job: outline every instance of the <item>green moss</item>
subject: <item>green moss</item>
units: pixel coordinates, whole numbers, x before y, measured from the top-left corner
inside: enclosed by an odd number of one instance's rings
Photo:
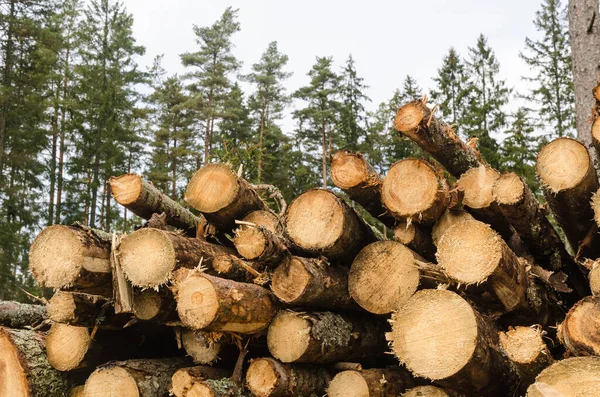
[[[203,382],[210,386],[213,390],[217,396],[238,397],[245,397],[250,395],[245,393],[241,387],[240,387],[234,382],[229,378],[222,378],[220,379],[207,380]]]

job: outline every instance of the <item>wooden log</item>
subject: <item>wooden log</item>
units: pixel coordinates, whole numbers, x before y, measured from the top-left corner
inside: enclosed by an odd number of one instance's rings
[[[395,129],[411,139],[427,152],[447,169],[449,173],[458,178],[469,169],[478,167],[481,163],[478,153],[459,139],[449,126],[440,123],[426,105],[426,99],[411,102],[399,108],[394,121]]]
[[[558,361],[540,373],[533,384],[527,389],[527,397],[547,397],[551,396],[564,397],[593,397],[597,396],[600,389],[600,357],[575,357]]]
[[[125,207],[138,216],[149,221],[153,214],[165,213],[165,222],[169,225],[182,230],[192,237],[196,237],[198,226],[202,224],[201,218],[195,215],[152,185],[146,181],[141,176],[134,174],[125,174],[118,177],[111,177],[109,181],[113,197],[120,204]]]
[[[374,368],[360,371],[344,371],[339,373],[334,377],[329,385],[327,392],[329,397],[396,397],[411,387],[415,385],[414,379],[405,368],[387,369]]]
[[[221,164],[208,164],[195,173],[188,184],[184,199],[188,204],[202,213],[208,221],[224,231],[230,231],[236,227],[235,220],[241,219],[250,212],[257,210],[268,210],[267,206],[253,187],[244,179],[236,175],[229,165]]]
[[[600,297],[593,296],[589,296],[582,299],[571,308],[567,314],[562,324],[558,328],[557,335],[560,341],[571,355],[575,356],[600,355],[600,331],[597,324],[600,323]]]
[[[69,397],[84,397],[84,392],[85,386],[83,385],[78,385],[71,389],[71,390],[69,393]]]
[[[197,366],[178,369],[172,376],[170,392],[176,397],[198,397],[202,396],[203,389],[210,386],[205,385],[205,381],[210,380],[218,380],[232,376],[231,375],[231,371],[225,369],[209,367],[210,366]]]
[[[443,213],[450,203],[450,190],[445,178],[432,166],[426,161],[413,158],[407,158],[399,161],[392,165],[386,176],[381,189],[381,200],[390,213],[397,219],[426,224],[435,222]]]
[[[405,221],[398,221],[394,229],[394,240],[400,242],[426,259],[434,262],[436,249],[432,239],[432,234],[431,227],[410,223],[410,224]]]
[[[403,393],[400,397],[451,397],[447,392],[442,389],[435,386],[427,385],[429,386],[418,386],[410,389]]]
[[[27,304],[14,301],[0,301],[0,326],[6,326],[10,328],[22,328],[28,326],[34,326],[38,325],[48,317],[46,307],[42,305]]]
[[[223,278],[244,282],[251,282],[265,270],[265,266],[254,261],[247,261],[232,254],[218,256],[213,258],[212,263],[212,268],[214,272],[210,272],[210,273]]]
[[[229,255],[235,253],[231,249],[194,238],[189,238],[176,233],[150,228],[145,228],[138,230],[122,239],[120,250],[121,265],[125,274],[134,286],[145,288],[151,288],[160,286],[169,282],[173,271],[179,268],[194,268],[200,265],[211,269],[213,258],[224,255]]]
[[[515,367],[525,388],[534,382],[537,375],[544,369],[553,363],[553,358],[548,348],[544,342],[541,327],[529,326],[520,326],[513,328],[512,327],[506,332],[499,332],[499,338],[500,346],[502,350]]]
[[[0,395],[8,397],[50,397],[67,395],[72,385],[66,375],[52,368],[48,361],[45,350],[45,335],[40,332],[13,329],[0,326]]]
[[[590,286],[591,291],[594,296],[600,296],[600,262],[596,261],[594,261],[588,275]]]
[[[209,333],[185,328],[181,332],[181,343],[187,354],[196,364],[210,364],[216,361],[221,350],[222,345],[219,341],[219,335],[216,333]]]
[[[138,289],[134,290],[133,299],[133,313],[137,319],[144,321],[149,321],[159,323],[168,323],[175,322],[179,320],[176,309],[176,301],[170,289],[162,286],[158,291],[151,289],[140,290]]]
[[[286,215],[287,234],[293,244],[310,256],[323,255],[333,262],[350,262],[362,247],[376,240],[372,230],[368,227],[355,211],[340,198],[333,193],[324,189],[311,189],[301,194],[292,201],[287,210]]]
[[[351,297],[348,290],[348,269],[338,266],[332,266],[323,258],[304,258],[293,256],[284,260],[274,271],[271,278],[271,289],[279,300],[288,305],[312,307],[326,309],[355,310],[360,308]]]
[[[71,226],[59,225],[53,225],[45,228],[34,240],[29,251],[29,266],[34,277],[40,285],[48,288],[65,289],[101,295],[108,297],[112,297],[112,277],[109,259],[111,246],[111,238],[109,234],[76,224]]]
[[[452,209],[446,211],[438,220],[433,227],[431,235],[433,243],[437,246],[441,237],[449,227],[457,223],[461,222],[465,220],[475,220],[472,215],[467,212],[463,210],[457,209]]]
[[[424,260],[408,248],[400,243],[393,241],[379,241],[370,244],[361,250],[353,262],[349,272],[348,287],[351,297],[364,309],[375,314],[388,314],[402,306],[416,291],[419,285],[420,277],[420,272],[415,260]]]
[[[398,358],[414,375],[430,379],[443,386],[467,395],[498,396],[510,395],[516,379],[510,369],[509,364],[499,351],[498,342],[498,334],[491,323],[478,314],[467,301],[451,290],[420,290],[399,310],[392,317],[392,332],[387,336],[391,341],[392,350]]]
[[[180,368],[189,366],[189,361],[183,358],[163,358],[161,359],[138,359],[123,361],[113,361],[97,368],[89,377],[85,384],[84,397],[107,396],[134,397],[145,397],[168,396],[172,375]]]
[[[291,397],[316,395],[320,396],[325,394],[326,389],[332,377],[327,370],[321,367],[298,364],[286,364],[272,358],[260,358],[252,361],[246,373],[246,384],[253,395],[257,397]]]
[[[125,313],[119,314],[115,314],[113,305],[109,300],[101,296],[65,291],[57,291],[49,301],[47,306],[48,316],[53,322],[67,324],[82,327],[92,327],[96,326],[104,328],[111,328],[116,329],[123,328],[132,318],[130,314]]]
[[[275,297],[266,289],[257,285],[223,279],[187,269],[182,269],[175,274],[175,285],[177,300],[177,311],[184,325],[194,329],[203,329],[209,331],[225,331],[246,334],[258,333],[265,330],[277,312],[277,303]]]
[[[261,226],[265,228],[271,232],[278,235],[283,232],[283,223],[281,219],[275,214],[269,210],[257,210],[251,212],[245,216],[242,220],[244,222],[251,223],[257,226]],[[243,224],[239,226],[242,228],[247,227]]]
[[[272,356],[286,363],[298,363],[302,362],[321,363],[340,361],[358,360],[379,355],[385,350],[386,344],[383,338],[383,325],[376,321],[364,316],[356,317],[328,312],[296,313],[288,311],[280,311],[269,327],[267,338],[267,345]]]
[[[236,229],[233,242],[235,247],[240,255],[246,259],[268,266],[279,264],[285,257],[289,255],[288,247],[289,243],[283,238],[271,232],[263,227],[260,226],[256,227],[248,227]]]
[[[334,154],[331,160],[331,177],[334,184],[345,192],[351,199],[359,204],[374,217],[390,228],[394,227],[396,219],[390,215],[382,203],[381,194],[383,179],[366,160],[362,154],[343,150]]]
[[[586,147],[572,138],[558,138],[542,148],[538,155],[536,169],[549,206],[555,215],[557,222],[563,230],[574,252],[578,252],[580,246],[594,225],[594,213],[589,203],[594,192],[598,191],[598,180]],[[600,254],[600,246],[597,242],[597,233],[590,233],[588,240],[579,255],[596,259]]]

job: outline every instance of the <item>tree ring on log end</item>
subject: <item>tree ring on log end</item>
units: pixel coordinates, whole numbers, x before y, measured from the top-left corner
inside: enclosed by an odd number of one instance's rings
[[[184,325],[194,329],[201,329],[209,325],[216,317],[220,307],[217,293],[214,287],[210,281],[203,277],[188,277],[178,285],[177,311]]]
[[[338,373],[331,381],[328,387],[327,394],[330,397],[369,397],[370,395],[368,384],[358,371],[349,370]]]
[[[529,386],[527,390],[527,397],[569,396],[586,397],[596,397],[600,388],[600,357],[573,357],[556,362],[541,372],[536,378],[536,382]]]
[[[302,356],[308,348],[310,340],[311,325],[308,320],[295,313],[284,311],[278,314],[270,325],[267,336],[267,342],[270,353],[276,358],[283,362],[294,362]]]
[[[463,173],[457,182],[457,187],[464,189],[464,194],[463,203],[468,207],[476,209],[489,207],[494,199],[492,194],[492,190],[494,183],[500,176],[498,172],[492,168],[482,165],[476,168],[472,168]]]
[[[542,336],[539,331],[532,327],[519,326],[506,332],[500,332],[499,337],[500,343],[505,353],[509,359],[517,363],[528,364],[534,362],[540,354],[540,353],[546,349],[546,346],[543,341]]]
[[[29,397],[29,389],[27,379],[27,369],[23,367],[19,351],[13,344],[10,339],[9,334],[0,327],[0,380],[0,396]]]
[[[573,188],[581,183],[581,182],[590,171],[590,160],[588,152],[584,145],[573,139],[567,138],[558,138],[542,148],[538,155],[536,169],[539,177],[543,185],[547,187],[551,192],[555,193]]]
[[[136,381],[126,369],[116,366],[101,368],[92,373],[86,382],[84,392],[84,396],[121,396],[132,397],[140,395]]]
[[[220,344],[209,340],[203,332],[189,329],[184,329],[182,332],[182,344],[188,355],[192,358],[195,363],[204,364],[209,364],[215,361],[217,358],[221,348]]]
[[[213,390],[207,385],[203,384],[204,383],[195,382],[188,391],[186,395],[186,396],[201,397],[216,397]]]
[[[434,380],[444,379],[456,374],[470,361],[477,346],[478,336],[478,326],[476,316],[470,304],[456,293],[446,290],[420,290],[392,317],[392,349],[401,362],[416,375]]]
[[[236,248],[240,255],[249,260],[257,259],[265,250],[267,242],[262,232],[258,228],[252,227],[248,227],[237,231],[234,241],[235,248]]]
[[[366,163],[362,158],[350,153],[344,152],[338,152],[333,156],[331,170],[331,177],[335,185],[344,190],[353,188],[366,179],[369,173]]]
[[[249,222],[254,224],[257,226],[261,226],[265,228],[274,234],[280,233],[282,228],[281,223],[279,219],[273,212],[264,210],[255,210],[246,215],[243,219],[244,222]],[[244,229],[249,227],[245,225],[240,225],[240,229]]]
[[[504,205],[514,205],[518,203],[523,199],[525,192],[525,186],[523,180],[516,174],[511,172],[503,174],[495,181],[492,190],[493,199],[499,204]]]
[[[413,130],[418,127],[423,120],[424,114],[424,108],[420,102],[418,103],[410,103],[400,108],[397,113],[394,120],[394,125],[395,129],[401,132],[408,132]]]
[[[560,328],[560,334],[562,335],[563,343],[569,351],[576,355],[600,355],[600,338],[598,329],[600,322],[600,297],[592,296],[588,296],[576,303],[568,312]]]
[[[307,287],[310,283],[313,277],[306,269],[301,260],[296,257],[290,257],[285,265],[281,265],[276,268],[272,275],[271,287],[276,296],[284,303],[292,303],[303,296]]]
[[[143,189],[142,179],[139,175],[133,174],[126,174],[118,177],[112,177],[110,180],[111,191],[113,196],[118,203],[124,206],[134,203],[139,199]]]
[[[230,166],[222,164],[208,164],[194,174],[189,183],[186,190],[184,200],[190,205],[201,212],[208,213],[214,213],[230,205],[236,199],[239,189],[237,176],[233,171]]]
[[[600,117],[596,117],[592,125],[591,134],[592,132],[592,137],[595,142],[600,142]]]
[[[285,376],[285,375],[278,372],[276,366],[273,365],[269,359],[260,358],[253,361],[248,368],[246,375],[247,386],[254,396],[261,397],[269,397],[274,389],[278,386],[279,380]]]
[[[405,245],[410,243],[414,240],[416,233],[416,228],[413,223],[409,224],[405,222],[399,222],[394,229],[394,239]]]
[[[162,299],[160,295],[155,291],[151,289],[148,289],[134,294],[133,299],[133,308],[134,314],[138,319],[143,320],[150,320],[156,317],[159,313],[162,303]]]
[[[63,323],[68,323],[75,320],[74,316],[76,309],[76,305],[74,299],[73,294],[57,290],[48,303],[47,306],[48,317],[54,322]]]
[[[68,371],[76,368],[82,363],[91,343],[91,340],[88,328],[84,327],[71,326],[66,324],[54,323],[51,328],[46,339],[46,349],[49,363],[56,369],[60,371]]]

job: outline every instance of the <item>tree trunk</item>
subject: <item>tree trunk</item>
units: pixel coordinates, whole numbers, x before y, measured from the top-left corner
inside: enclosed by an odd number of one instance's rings
[[[423,290],[416,293],[392,318],[392,331],[389,335],[392,350],[397,357],[414,375],[430,379],[443,386],[467,395],[496,396],[513,395],[510,389],[516,380],[507,361],[499,351],[498,342],[498,334],[493,325],[474,310],[469,303],[457,294],[447,290]]]
[[[12,71],[14,60],[13,48],[14,44],[14,26],[16,17],[15,12],[15,6],[16,0],[11,0],[10,3],[10,11],[9,11],[4,48],[4,64],[2,76],[2,87],[9,92],[12,84]],[[10,96],[6,94],[8,98],[2,100],[0,104],[0,176],[2,179],[0,186],[3,187],[4,181],[3,170],[4,172],[5,154],[5,149],[7,134],[6,122],[8,117]]]
[[[206,387],[203,383],[207,380],[218,380],[232,376],[231,375],[231,371],[219,368],[215,368],[207,366],[197,366],[195,367],[189,367],[178,369],[172,376],[170,392],[176,397],[201,397],[204,395],[202,389]]]
[[[330,397],[396,397],[411,387],[415,385],[415,380],[405,368],[387,369],[374,368],[360,371],[349,370],[338,373],[332,380],[328,387],[327,394]]]
[[[153,186],[144,180],[141,176],[134,174],[125,174],[125,175],[110,178],[110,184],[113,196],[117,202],[145,220],[149,220],[154,213],[159,214],[166,213],[166,223],[176,228],[184,230],[189,236],[194,237],[197,235],[197,230],[201,222],[201,218],[196,216]]]
[[[322,168],[323,188],[326,189],[327,187],[327,160],[326,137],[326,133],[325,122],[323,119],[321,123],[322,146]]]
[[[220,343],[222,334],[215,332],[206,332],[183,328],[181,331],[181,343],[187,354],[196,364],[212,364],[217,360],[222,348],[222,343]]]
[[[400,396],[405,397],[452,397],[445,391],[437,387],[433,386],[418,386],[408,390]]]
[[[350,296],[348,289],[348,272],[347,268],[332,266],[324,259],[311,259],[294,256],[283,261],[274,271],[271,278],[271,288],[276,297],[287,305],[311,307],[324,309],[353,310],[359,309],[358,305]]]
[[[29,254],[29,262],[31,271],[37,282],[44,287],[91,293],[108,297],[112,296],[112,277],[109,256],[110,258],[111,239],[109,234],[76,224],[72,226],[55,225],[45,228],[36,238],[31,246]]]
[[[600,297],[593,296],[589,296],[584,298],[572,307],[567,314],[563,322],[558,329],[558,337],[569,353],[574,356],[600,355],[600,342],[597,337],[598,333],[598,324],[600,321]]]
[[[66,396],[72,386],[65,374],[61,373],[50,366],[45,351],[45,335],[39,332],[6,328],[0,326],[0,380],[0,395],[8,397],[43,397]]]
[[[389,215],[382,203],[381,194],[383,179],[364,158],[360,153],[352,153],[344,150],[336,153],[331,160],[331,177],[335,185],[341,189],[354,201],[358,203],[374,217],[390,228],[394,227],[396,220],[393,216]]]
[[[262,265],[269,267],[281,263],[284,258],[289,255],[288,247],[289,243],[284,238],[272,233],[264,227],[245,227],[235,230],[235,236],[233,240],[235,247],[240,255],[246,259],[251,260]]]
[[[32,327],[38,325],[48,317],[46,307],[42,305],[25,304],[13,301],[0,301],[0,326],[6,326],[12,328],[23,328],[30,325]]]
[[[472,215],[467,212],[463,210],[454,209],[452,210],[447,210],[438,220],[435,224],[432,230],[432,240],[436,247],[439,243],[440,238],[441,238],[448,228],[457,223],[461,222],[465,220],[475,220]]]
[[[271,233],[280,235],[283,231],[283,223],[281,219],[270,210],[257,210],[251,212],[244,217],[241,221],[252,223],[257,227],[261,226],[265,228],[271,232]],[[243,228],[248,227],[242,224],[240,227]]]
[[[533,384],[527,390],[527,397],[547,397],[551,396],[570,397],[592,397],[596,396],[600,387],[600,357],[575,357],[558,361],[540,373]]]
[[[100,296],[81,293],[62,291],[57,291],[49,301],[47,307],[48,315],[49,319],[56,323],[60,323],[83,327],[93,327],[97,326],[101,328],[114,329],[122,329],[131,319],[131,315],[125,313],[121,314],[115,314],[114,307],[108,299]]]
[[[591,291],[594,296],[600,296],[600,262],[594,261],[591,267],[588,275],[590,287]]]
[[[246,374],[246,384],[254,396],[261,397],[286,397],[307,396],[314,395],[321,396],[325,394],[327,386],[331,379],[329,372],[325,369],[321,367],[299,364],[284,364],[273,358],[260,358],[251,362]]]
[[[172,376],[177,370],[190,364],[188,360],[181,358],[164,358],[162,359],[142,359],[122,361],[112,361],[96,369],[87,380],[85,385],[84,396],[89,397],[105,395],[110,396],[135,397],[147,397],[168,396]]]
[[[285,363],[298,363],[302,362],[319,363],[359,360],[367,358],[380,356],[386,349],[386,344],[384,338],[384,324],[373,319],[363,316],[356,317],[328,312],[297,313],[288,311],[281,311],[270,324],[267,339],[269,350],[272,356]]]
[[[450,174],[457,178],[469,169],[478,167],[482,163],[478,153],[459,139],[450,127],[439,122],[433,115],[423,100],[416,100],[401,107],[398,111],[394,121],[394,127],[416,143],[446,168]]]
[[[149,321],[157,323],[167,323],[179,321],[176,310],[176,302],[172,292],[166,287],[162,287],[157,290],[151,289],[147,289],[143,290],[135,289],[133,293],[133,300],[132,304],[135,317],[143,321]]]
[[[435,257],[436,247],[434,246],[431,234],[431,228],[424,225],[420,225],[412,223],[408,224],[404,221],[399,221],[393,230],[394,234],[394,240],[400,242],[426,259],[430,261],[435,261]]]
[[[266,329],[276,313],[278,305],[273,295],[266,289],[257,285],[237,282],[216,277],[186,269],[181,269],[174,275],[177,300],[177,310],[184,325],[194,329],[203,329],[209,331],[223,331],[250,334],[258,333]]]
[[[51,153],[51,157],[49,166],[50,170],[50,176],[49,174],[50,181],[49,194],[48,209],[47,226],[53,225],[54,221],[55,200],[56,180],[56,165],[58,134],[58,98],[57,100],[58,92],[56,92],[54,100],[54,112],[51,121],[52,138]]]
[[[69,71],[70,49],[70,36],[67,40],[67,44],[65,58],[65,65],[63,81],[63,94],[61,108],[60,138],[59,149],[58,172],[57,180],[56,215],[55,223],[60,223],[61,212],[62,208],[63,171],[64,167],[65,141],[65,134],[66,128],[65,124],[66,114],[65,104],[67,96],[67,92]]]
[[[311,256],[323,255],[333,262],[340,262],[348,264],[364,246],[376,240],[374,233],[353,209],[348,206],[344,201],[333,193],[323,189],[311,189],[296,197],[290,204],[285,215],[288,235],[291,241],[301,252]]]

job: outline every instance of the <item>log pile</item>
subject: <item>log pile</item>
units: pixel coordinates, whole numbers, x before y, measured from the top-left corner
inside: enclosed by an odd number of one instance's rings
[[[549,206],[544,208],[520,176],[491,169],[472,145],[465,144],[420,99],[399,108],[394,126],[424,149],[433,159],[401,158],[382,177],[361,154],[341,151],[331,157],[331,177],[337,189],[309,189],[275,211],[269,207],[262,192],[225,164],[207,164],[191,178],[183,199],[190,208],[173,200],[133,173],[110,179],[115,200],[148,223],[129,234],[105,233],[79,224],[45,227],[30,248],[31,271],[39,285],[56,291],[45,307],[0,303],[0,375],[0,395],[15,396],[168,396],[348,397],[447,396],[596,396],[600,387],[600,337],[600,267],[596,242],[600,203],[596,173],[582,144],[563,137],[543,147],[536,168]],[[372,226],[361,217],[357,204],[377,220]],[[552,210],[560,230],[546,217]]]

